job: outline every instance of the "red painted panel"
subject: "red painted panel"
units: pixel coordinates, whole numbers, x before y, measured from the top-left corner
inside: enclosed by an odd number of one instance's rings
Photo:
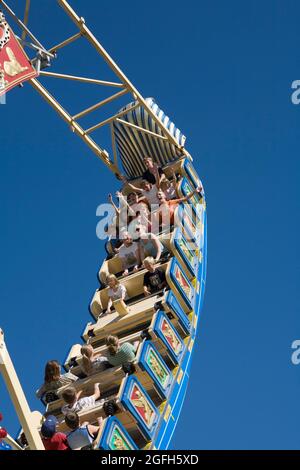
[[[5,19],[4,15],[0,11],[0,96],[4,94],[14,87],[21,84],[21,83],[37,76],[37,73],[31,64],[26,54],[18,42]]]

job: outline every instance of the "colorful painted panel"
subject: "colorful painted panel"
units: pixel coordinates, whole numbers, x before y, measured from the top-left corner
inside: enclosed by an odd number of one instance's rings
[[[203,185],[202,184],[201,181],[193,166],[189,160],[187,159],[186,159],[183,166],[184,170],[186,174],[190,179],[194,187],[196,188]]]
[[[135,376],[129,376],[127,380],[121,397],[121,401],[125,408],[133,415],[142,431],[145,436],[150,439],[154,432],[159,416],[158,411],[148,394],[136,378]]]
[[[160,392],[166,397],[167,391],[169,390],[171,383],[173,377],[170,370],[159,353],[154,346],[151,341],[145,341],[142,350],[139,363],[140,366],[145,369],[153,380]]]
[[[198,219],[201,220],[202,211],[202,207],[201,206],[203,202],[203,198],[199,195],[197,193],[189,199],[189,203],[192,204],[192,207]],[[187,196],[194,191],[194,189],[187,179],[183,178],[180,188],[180,190],[183,195],[183,196]]]
[[[195,249],[195,244],[186,240],[186,239],[182,233],[180,227],[174,231],[171,243],[173,247],[174,254],[184,269],[186,273],[190,279],[195,277],[195,275],[198,263],[198,256]]]
[[[115,450],[117,451],[136,450],[138,449],[136,445],[126,430],[117,418],[113,417],[109,417],[106,421],[105,429],[102,436],[99,447],[102,450]]]
[[[174,315],[175,315],[183,329],[187,334],[189,334],[191,329],[191,325],[189,319],[187,315],[182,308],[173,292],[171,291],[170,290],[165,300],[167,305]]]
[[[175,226],[178,228],[182,228],[185,238],[192,244],[193,244],[195,249],[200,246],[201,232],[201,220],[197,220],[198,224],[196,227],[196,217],[192,209],[192,205],[185,204],[180,204],[176,212],[175,217]]]
[[[170,279],[169,282],[173,283],[174,287],[178,292],[187,308],[189,312],[192,310],[194,297],[195,292],[193,287],[185,274],[175,258],[172,259],[171,265],[167,271],[167,275]]]
[[[182,353],[184,349],[184,344],[182,340],[172,325],[170,321],[165,314],[161,311],[159,311],[156,318],[153,330],[156,335],[162,342],[166,348],[173,360],[177,363],[179,362]]]

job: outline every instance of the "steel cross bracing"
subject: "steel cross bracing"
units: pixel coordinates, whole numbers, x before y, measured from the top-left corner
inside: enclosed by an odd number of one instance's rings
[[[83,141],[116,175],[120,174],[117,155],[116,144],[113,131],[113,123],[120,120],[126,111],[118,112],[86,129],[80,122],[80,119],[113,102],[117,102],[122,96],[128,94],[131,101],[136,101],[135,107],[142,106],[156,123],[163,135],[151,133],[158,138],[167,140],[181,150],[183,154],[187,152],[180,146],[175,138],[156,115],[143,97],[96,38],[88,27],[84,19],[78,15],[66,0],[57,0],[58,5],[62,8],[78,29],[76,33],[47,49],[35,36],[28,27],[29,13],[31,1],[26,0],[25,11],[23,21],[17,16],[4,0],[0,0],[0,5],[9,14],[22,30],[22,36],[18,38],[20,43],[35,50],[37,56],[31,61],[39,73],[39,79],[34,78],[30,80],[31,85],[55,110],[60,116]],[[100,60],[104,60],[116,77],[116,81],[107,81],[102,78],[76,76],[68,74],[57,73],[43,70],[45,64],[53,66],[56,55],[70,44],[81,39],[86,40],[97,51]],[[44,77],[93,84],[118,89],[108,97],[73,115],[50,92],[41,82]],[[105,126],[110,126],[110,133],[112,144],[112,158],[107,150],[103,149],[92,135],[99,129]],[[133,126],[140,132],[149,134],[149,131],[139,126]]]

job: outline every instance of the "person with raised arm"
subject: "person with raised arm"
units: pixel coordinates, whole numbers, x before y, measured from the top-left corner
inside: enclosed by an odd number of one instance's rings
[[[141,185],[141,187],[134,186],[134,185],[127,181],[126,177],[123,177],[123,181],[126,186],[127,186],[134,192],[141,195],[143,199],[144,199],[148,202],[149,206],[155,205],[159,204],[159,201],[157,196],[158,188],[157,183],[153,184],[146,180],[142,180]]]
[[[96,407],[96,402],[100,397],[100,387],[99,389],[100,384],[97,382],[94,386],[94,392],[92,395],[81,398],[82,391],[77,392],[74,387],[69,387],[65,389],[62,393],[62,397],[66,404],[62,408],[61,410],[64,415],[71,411],[79,412],[88,409]]]
[[[191,193],[184,197],[179,198],[170,200],[167,200],[165,193],[161,190],[158,191],[158,197],[160,201],[160,205],[158,210],[155,215],[159,218],[162,228],[167,228],[174,224],[174,213],[177,206],[182,202],[186,202],[192,198],[196,194],[201,194],[203,188],[199,187],[194,189]]]

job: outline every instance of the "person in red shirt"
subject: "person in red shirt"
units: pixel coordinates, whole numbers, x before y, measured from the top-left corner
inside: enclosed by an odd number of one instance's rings
[[[67,436],[62,433],[56,432],[56,429],[58,422],[55,416],[49,415],[46,419],[41,428],[42,441],[46,451],[55,450],[70,450],[67,440]]]

